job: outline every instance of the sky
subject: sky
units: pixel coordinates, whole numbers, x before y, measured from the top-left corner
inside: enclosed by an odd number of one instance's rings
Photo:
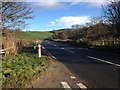
[[[33,19],[29,20],[27,20],[28,25],[27,28],[24,29],[24,31],[49,31],[61,29],[66,28],[71,28],[71,26],[75,24],[84,25],[85,23],[89,23],[90,21],[93,17],[97,17],[102,15],[102,9],[101,5],[106,5],[108,4],[108,0],[65,0],[45,0],[29,0],[29,2],[27,2],[31,5],[29,6],[33,12],[32,14],[34,17]]]

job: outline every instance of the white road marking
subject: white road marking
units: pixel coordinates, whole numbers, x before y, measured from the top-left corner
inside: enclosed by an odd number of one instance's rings
[[[72,76],[69,77],[72,79],[76,79],[76,77]]]
[[[66,49],[64,49],[70,52],[74,53],[76,52]]]
[[[53,46],[58,46],[54,44],[53,44]]]
[[[72,90],[72,89],[68,84],[67,82],[61,82],[63,88],[67,90]]]
[[[51,42],[47,41],[45,42],[49,43]]]
[[[113,65],[118,66],[120,67],[120,65],[118,64],[113,63],[108,61],[97,58],[90,56],[88,56],[89,58],[100,61],[106,63]]]
[[[62,47],[61,49],[63,49],[70,52],[75,53],[74,51],[69,50]]]
[[[44,48],[46,47],[42,46],[43,49],[46,49]]]
[[[65,48],[60,48],[63,49]]]
[[[81,83],[75,83],[82,89],[87,89],[87,87]]]
[[[56,59],[56,57],[55,57],[50,53],[47,51],[43,45],[42,48],[46,50],[50,56],[52,56],[52,58]]]
[[[56,57],[52,56],[52,58],[56,59]]]

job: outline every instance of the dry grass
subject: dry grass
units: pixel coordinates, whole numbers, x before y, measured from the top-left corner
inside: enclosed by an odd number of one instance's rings
[[[13,34],[8,33],[8,34],[3,35],[2,40],[2,49],[6,49],[8,50],[5,50],[5,55],[16,55],[17,53],[16,40]],[[10,49],[8,49],[8,48],[9,48]]]

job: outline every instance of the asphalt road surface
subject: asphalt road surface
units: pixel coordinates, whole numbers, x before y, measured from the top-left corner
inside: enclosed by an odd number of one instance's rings
[[[63,63],[66,67],[79,77],[85,84],[88,88],[120,88],[120,58],[119,54],[115,53],[105,52],[92,49],[84,48],[77,47],[64,44],[56,42],[45,40],[42,44],[46,49],[53,57],[54,58],[58,60]]]

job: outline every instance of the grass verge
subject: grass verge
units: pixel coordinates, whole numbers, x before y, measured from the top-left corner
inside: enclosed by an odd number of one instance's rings
[[[36,52],[33,48],[34,47],[26,47],[28,48],[24,48],[18,55],[14,56],[9,56],[2,58],[2,81],[3,85],[2,83],[3,88],[21,88],[26,86],[32,83],[33,80],[41,76],[46,73],[50,65],[51,59],[51,58],[45,55],[44,56],[43,54],[41,58],[38,58],[38,54]],[[42,53],[44,54],[44,52]]]

